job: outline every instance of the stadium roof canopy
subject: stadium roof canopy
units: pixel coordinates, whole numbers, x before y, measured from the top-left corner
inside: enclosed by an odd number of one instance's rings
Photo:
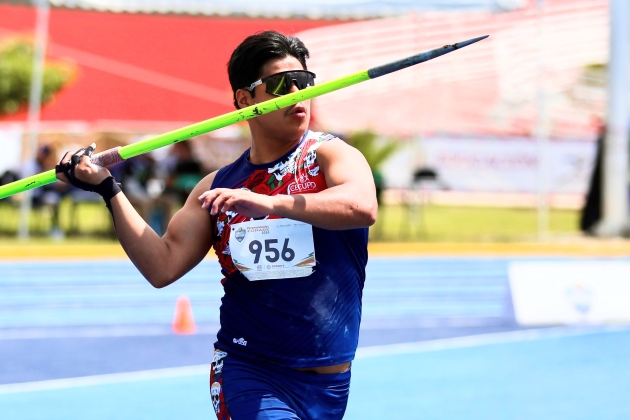
[[[359,19],[387,17],[430,10],[486,10],[494,12],[508,11],[524,7],[528,0],[314,0],[310,1],[278,0],[253,1],[248,0],[48,0],[52,6],[114,12],[197,14],[217,16],[238,16],[278,18],[341,19]],[[8,0],[12,3],[37,3],[33,0]]]

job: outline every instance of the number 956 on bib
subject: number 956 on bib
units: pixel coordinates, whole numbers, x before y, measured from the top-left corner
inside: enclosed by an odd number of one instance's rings
[[[303,277],[310,275],[315,267],[315,255],[312,228],[309,224],[289,219],[273,219],[242,222],[231,226],[229,243],[232,260],[241,273],[249,280],[261,280]]]

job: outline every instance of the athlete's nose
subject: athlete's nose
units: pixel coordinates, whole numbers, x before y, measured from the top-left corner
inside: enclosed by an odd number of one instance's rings
[[[292,93],[300,90],[297,85],[297,81],[293,80],[292,83],[291,88],[289,92],[290,93]]]

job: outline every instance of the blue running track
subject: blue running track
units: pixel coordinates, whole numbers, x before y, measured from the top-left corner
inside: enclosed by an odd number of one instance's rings
[[[630,419],[630,364],[626,361],[630,342],[630,331],[624,327],[564,327],[524,331],[515,323],[507,276],[508,258],[372,258],[368,266],[360,347],[353,369],[353,387],[346,419]],[[135,419],[214,418],[208,394],[208,371],[222,291],[217,261],[207,259],[177,283],[159,291],[152,288],[128,261],[100,261],[0,263],[0,419]],[[173,335],[171,329],[176,299],[183,294],[189,296],[199,333],[189,336]]]

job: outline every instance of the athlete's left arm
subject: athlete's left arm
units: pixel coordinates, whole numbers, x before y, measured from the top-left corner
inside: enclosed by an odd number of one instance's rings
[[[204,208],[210,208],[211,214],[215,214],[219,211],[234,211],[248,217],[260,217],[272,214],[305,222],[324,229],[337,230],[372,226],[376,220],[378,208],[375,187],[372,173],[366,160],[360,152],[339,139],[333,139],[319,146],[317,153],[317,161],[324,175],[328,188],[318,193],[268,196],[250,192],[245,190],[217,189],[204,193],[200,198]]]
[[[335,138],[321,145],[317,151],[317,161],[325,178],[328,188],[317,193],[278,196],[279,200],[275,204],[273,213],[285,217],[306,222],[315,226],[331,230],[367,227],[373,225],[376,221],[378,209],[374,179],[370,168],[365,158],[358,150],[339,139]]]

